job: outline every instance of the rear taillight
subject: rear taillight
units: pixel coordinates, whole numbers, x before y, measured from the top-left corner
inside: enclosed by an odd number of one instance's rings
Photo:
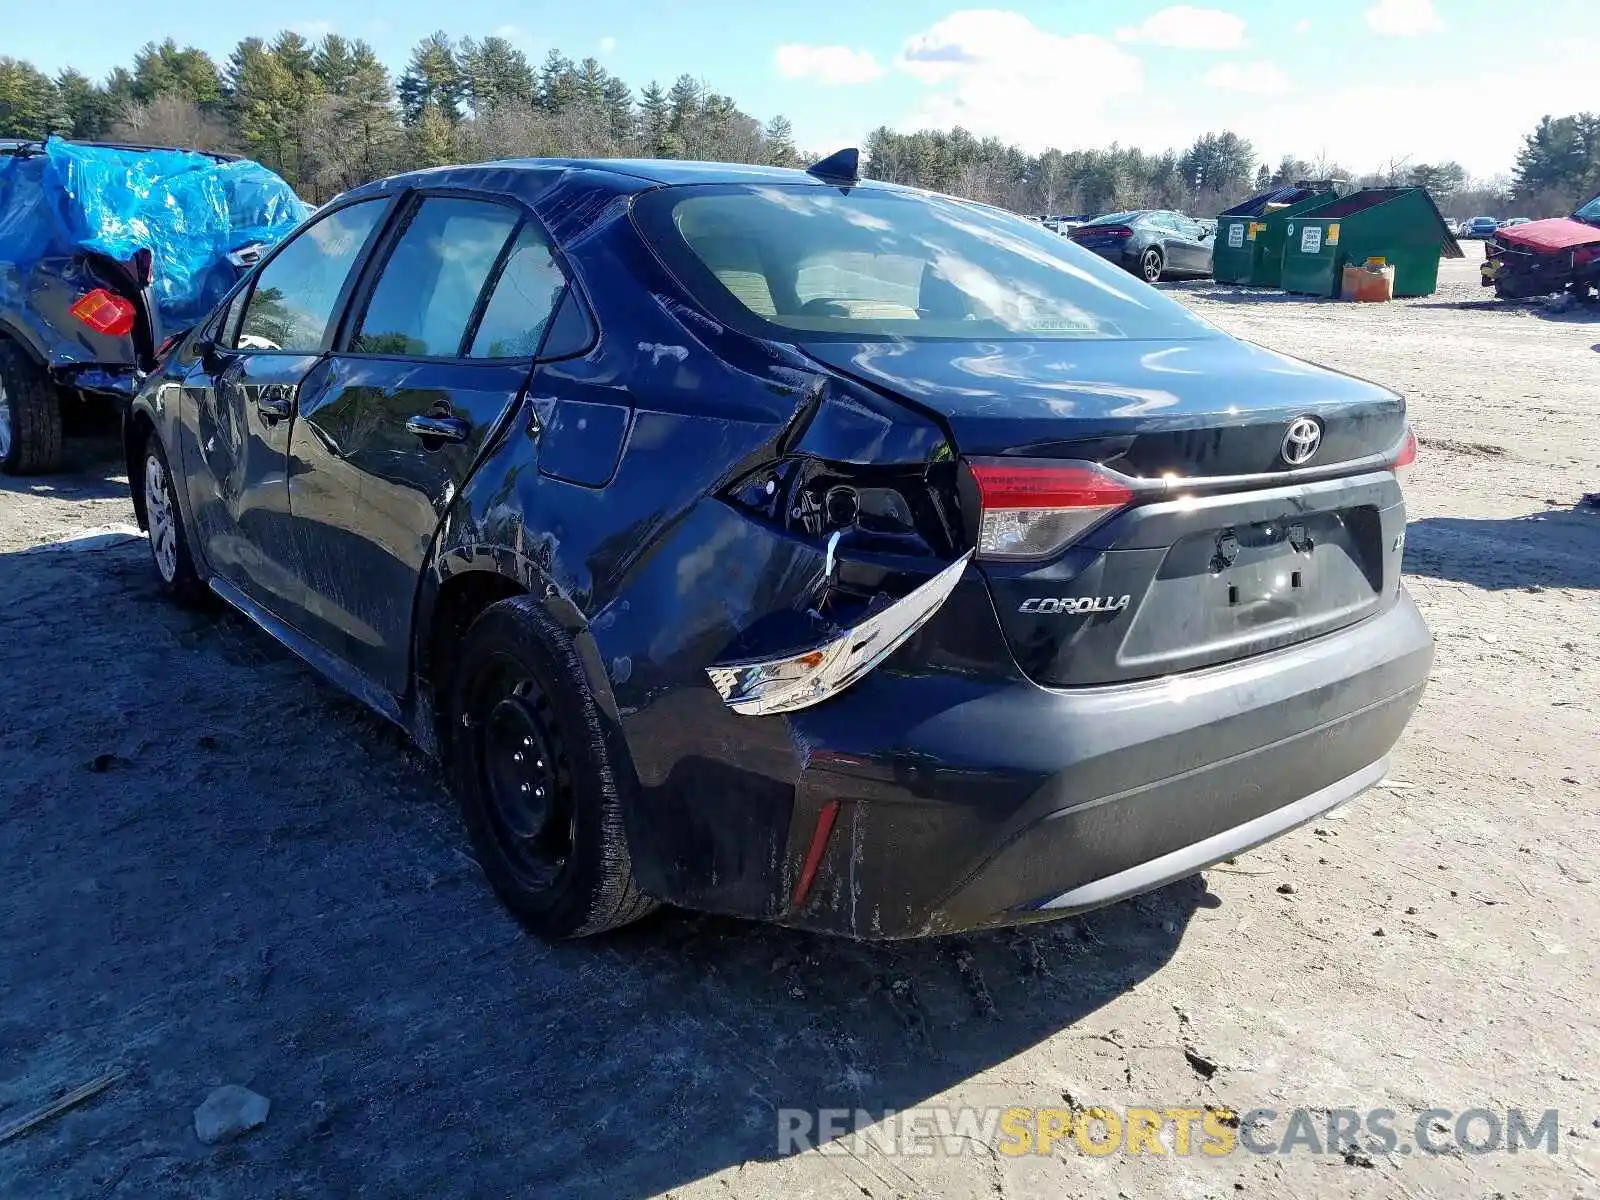
[[[1091,465],[1015,464],[992,462],[970,464],[982,508],[977,553],[985,559],[1039,559],[1060,551],[1106,517],[1129,503],[1134,495],[1128,487]]]
[[[103,288],[92,290],[78,300],[68,309],[72,316],[90,328],[102,334],[113,336],[125,336],[132,331],[136,317],[136,309],[130,301]]]
[[[1133,236],[1133,228],[1122,226],[1096,226],[1092,227],[1084,227],[1074,231],[1071,236],[1075,239],[1099,238],[1125,239]]]
[[[1413,429],[1407,427],[1400,449],[1393,462],[1392,469],[1400,483],[1404,486],[1408,481],[1418,457],[1418,441]]]

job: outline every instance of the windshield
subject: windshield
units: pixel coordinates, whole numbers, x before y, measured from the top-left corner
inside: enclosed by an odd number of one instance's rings
[[[1600,225],[1600,195],[1596,197],[1577,210],[1574,215],[1577,220],[1596,225]]]
[[[943,197],[865,188],[844,191],[810,185],[720,185],[665,188],[639,196],[634,209],[639,225],[690,292],[718,318],[744,332],[776,339],[785,331],[805,336],[783,340],[1041,340],[1197,338],[1216,332],[1188,310],[1096,256],[1028,220]]]

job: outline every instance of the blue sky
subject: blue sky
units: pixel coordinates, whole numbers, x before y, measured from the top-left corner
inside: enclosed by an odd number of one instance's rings
[[[878,123],[904,129],[960,124],[1035,148],[1101,146],[1114,140],[1151,149],[1182,146],[1204,131],[1231,128],[1252,140],[1264,158],[1291,152],[1367,171],[1395,159],[1456,159],[1481,176],[1508,170],[1522,135],[1542,114],[1600,109],[1600,2],[1592,0],[1363,0],[1318,5],[1264,0],[1199,0],[1191,5],[1065,0],[976,9],[921,0],[686,0],[658,9],[634,0],[549,3],[455,0],[447,6],[404,0],[377,6],[346,0],[279,0],[267,10],[206,0],[79,0],[66,11],[26,0],[7,0],[0,50],[52,70],[71,63],[96,76],[129,59],[137,44],[170,36],[223,58],[238,39],[288,26],[313,36],[329,31],[367,39],[397,72],[417,39],[440,27],[455,36],[502,33],[536,59],[554,45],[575,58],[593,53],[634,86],[688,72],[702,77],[759,116],[787,114],[803,147],[821,150],[855,142]]]

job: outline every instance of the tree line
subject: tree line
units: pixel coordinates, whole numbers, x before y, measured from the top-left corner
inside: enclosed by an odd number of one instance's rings
[[[41,137],[52,131],[84,139],[104,138],[244,153],[277,171],[313,203],[396,170],[513,156],[697,158],[791,166],[804,163],[786,117],[760,121],[700,79],[682,74],[667,87],[653,81],[637,93],[592,56],[577,61],[553,49],[537,65],[503,36],[453,39],[441,31],[421,40],[396,78],[366,42],[329,34],[317,42],[287,30],[271,39],[245,38],[222,63],[173,39],[147,44],[99,83],[70,67],[51,77],[25,61],[0,56],[0,137]],[[1099,213],[1138,207],[1178,208],[1208,217],[1257,191],[1306,179],[1341,178],[1363,186],[1425,185],[1449,215],[1565,213],[1600,189],[1600,115],[1545,117],[1526,138],[1511,177],[1474,182],[1458,163],[1393,159],[1374,172],[1356,173],[1327,158],[1260,161],[1252,143],[1229,131],[1204,134],[1186,149],[1154,153],[1115,144],[1103,149],[1026,153],[1016,146],[958,128],[904,133],[878,127],[863,147],[871,177],[931,188],[1034,214]]]
[[[82,139],[111,139],[243,153],[271,167],[314,202],[395,171],[509,156],[544,156],[709,158],[786,166],[801,165],[790,124],[782,115],[761,123],[702,81],[684,74],[667,87],[653,81],[637,94],[592,56],[577,62],[554,49],[537,65],[504,37],[459,40],[437,32],[419,43],[396,79],[367,43],[331,34],[314,43],[292,30],[270,39],[245,38],[220,65],[203,51],[169,40],[148,44],[99,84],[70,67],[51,77],[27,62],[0,56],[0,137],[39,137],[55,132]]]

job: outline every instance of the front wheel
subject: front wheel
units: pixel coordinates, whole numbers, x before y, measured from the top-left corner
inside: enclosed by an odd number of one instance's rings
[[[1141,259],[1141,276],[1147,283],[1154,284],[1160,281],[1164,268],[1164,259],[1160,250],[1154,246],[1144,252]]]
[[[459,650],[450,709],[452,782],[479,862],[497,895],[524,925],[543,937],[558,939],[590,935],[623,925],[648,913],[656,903],[641,894],[634,879],[621,810],[621,790],[631,778],[619,736],[606,726],[587,683],[583,664],[568,635],[532,596],[518,596],[491,605],[472,623]]]
[[[146,440],[143,473],[143,504],[153,564],[163,591],[174,600],[186,604],[195,604],[204,596],[206,591],[195,569],[175,491],[177,485],[158,437],[153,431]]]

